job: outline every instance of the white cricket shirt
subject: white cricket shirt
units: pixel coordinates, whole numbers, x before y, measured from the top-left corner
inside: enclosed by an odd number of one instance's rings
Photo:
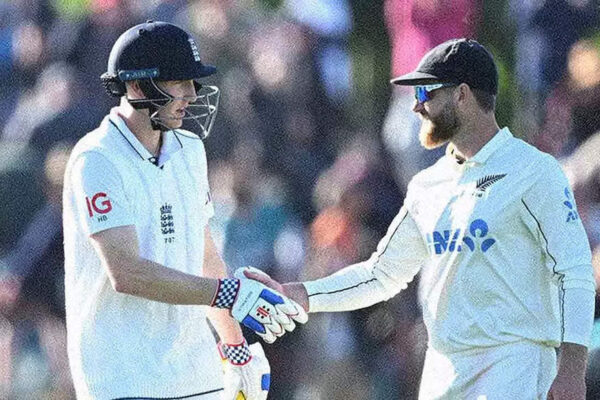
[[[160,156],[156,159],[143,147],[114,109],[98,128],[81,139],[72,152],[65,175],[64,198],[65,277],[68,354],[78,399],[115,399],[129,397],[150,398],[188,396],[222,388],[222,372],[214,338],[207,323],[203,306],[171,305],[117,292],[111,286],[107,274],[89,240],[91,234],[117,226],[134,225],[137,233],[141,257],[184,272],[198,275],[202,273],[204,254],[204,229],[213,212],[208,186],[206,156],[202,141],[195,135],[182,130],[164,132]]]
[[[558,163],[554,158],[516,138],[504,127],[472,158],[460,165],[451,153],[443,157],[434,165],[416,175],[409,185],[404,206],[369,261],[351,266],[329,277],[306,283],[311,311],[342,311],[367,306],[391,297],[405,287],[421,269],[419,293],[431,345],[438,351],[447,353],[526,340],[557,347],[563,341],[587,345],[591,332],[594,304],[594,283],[589,245],[567,181]]]

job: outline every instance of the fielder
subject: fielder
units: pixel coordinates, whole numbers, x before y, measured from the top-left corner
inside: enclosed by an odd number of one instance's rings
[[[396,84],[415,86],[416,101],[413,110],[421,117],[420,141],[425,148],[434,148],[449,142],[446,154],[435,165],[420,172],[410,182],[404,205],[370,259],[348,267],[330,276],[310,282],[279,284],[263,274],[247,270],[245,274],[281,291],[311,312],[346,311],[366,307],[395,296],[421,271],[419,294],[429,339],[420,390],[420,399],[585,399],[584,374],[594,312],[594,286],[590,249],[567,181],[556,160],[513,136],[508,128],[499,129],[494,113],[498,84],[497,68],[491,54],[476,41],[461,39],[444,42],[426,54],[415,71],[391,81]]]
[[[247,400],[266,399],[269,386],[269,365],[259,344],[249,349],[237,320],[252,329],[269,342],[306,319],[305,311],[280,294],[253,280],[225,277],[225,267],[211,238],[208,221],[214,213],[208,186],[206,156],[202,140],[190,132],[179,129],[185,119],[195,124],[203,137],[209,134],[218,106],[219,88],[201,85],[198,80],[214,73],[216,68],[202,63],[195,41],[187,32],[172,24],[148,21],[124,32],[112,48],[103,82],[109,93],[121,99],[97,129],[82,138],[73,151],[66,170],[63,200],[64,206],[66,312],[69,360],[78,399],[195,399],[206,400],[243,398]],[[221,340],[219,347],[228,364],[223,375],[219,351],[205,317],[210,318]]]

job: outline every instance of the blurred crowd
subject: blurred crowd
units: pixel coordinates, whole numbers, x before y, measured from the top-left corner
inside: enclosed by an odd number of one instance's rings
[[[423,151],[418,142],[419,120],[412,114],[413,92],[389,85],[389,78],[412,70],[428,49],[452,37],[474,37],[493,51],[500,69],[499,123],[510,126],[515,134],[560,159],[572,183],[581,216],[589,236],[600,283],[600,32],[598,0],[387,0],[376,2],[365,0],[1,0],[0,5],[0,369],[0,399],[74,399],[65,348],[61,206],[62,177],[70,149],[79,138],[95,127],[116,102],[105,94],[99,79],[114,41],[126,28],[149,19],[173,22],[195,33],[203,60],[219,68],[211,83],[221,87],[220,111],[211,135],[205,142],[209,164],[209,178],[216,210],[211,226],[229,270],[252,264],[282,281],[317,278],[369,257],[401,205],[408,180],[419,170],[431,164],[444,150]],[[310,400],[329,399],[416,399],[426,340],[414,284],[389,302],[351,313],[313,315],[309,324],[265,349],[273,370],[271,399]],[[600,349],[590,354],[590,398],[600,398]],[[592,348],[600,348],[600,318],[594,332]]]

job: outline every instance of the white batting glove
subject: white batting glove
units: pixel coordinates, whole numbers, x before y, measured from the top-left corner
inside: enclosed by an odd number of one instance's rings
[[[289,314],[295,314],[295,310],[289,307],[289,301],[285,296],[261,283],[244,277],[240,279],[236,278],[225,278],[219,280],[219,287],[210,306],[230,309],[232,317],[253,331],[268,343],[273,343],[277,337],[281,336],[286,332],[284,325],[289,326],[290,320]]]
[[[258,343],[248,346],[245,340],[241,344],[233,345],[219,344],[219,349],[222,359],[226,361],[224,380],[225,382],[225,389],[223,395],[221,396],[222,400],[266,400],[270,386],[270,367],[261,345]]]
[[[277,320],[286,331],[290,332],[294,330],[296,326],[295,322],[303,324],[307,322],[308,316],[304,308],[294,301],[284,296],[284,304],[277,307],[281,310],[284,310],[284,315],[275,316]],[[248,267],[239,268],[235,271],[234,276],[241,279],[246,278],[244,271],[252,272],[258,275],[261,275],[271,280],[270,276],[264,272],[256,268],[248,266]],[[283,335],[283,333],[280,335],[275,335],[278,337]]]

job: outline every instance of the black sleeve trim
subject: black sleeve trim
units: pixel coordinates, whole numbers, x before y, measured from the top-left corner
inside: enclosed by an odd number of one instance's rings
[[[309,298],[316,295],[331,294],[337,293],[353,289],[361,285],[369,283],[378,280],[375,278],[371,279],[357,284],[350,287],[340,289],[329,292],[321,292],[315,293],[308,295]],[[399,221],[391,235],[390,234],[389,239],[385,246],[380,253],[377,253],[377,260],[384,254],[388,247],[393,237],[402,223],[406,218],[408,214],[408,210],[404,209],[405,213],[401,220]]]
[[[382,250],[381,253],[378,253],[378,258],[382,256],[384,254],[388,247],[393,237],[396,233],[400,226],[406,218],[408,215],[408,211],[406,208],[405,211],[404,215],[400,221],[396,226],[396,227],[393,232],[390,236],[388,241],[385,246]]]
[[[560,305],[561,311],[561,343],[564,338],[564,297],[565,293],[563,285],[564,274],[556,272],[557,263],[556,258],[550,253],[549,248],[549,243],[547,238],[542,228],[539,220],[533,213],[526,203],[523,198],[521,200],[527,211],[532,217],[535,221],[542,236],[545,242],[545,248],[546,252],[554,262],[553,271],[554,274],[559,276]]]
[[[353,286],[336,290],[329,292],[321,292],[315,293],[308,295],[308,297],[315,296],[315,295],[332,294],[341,292],[353,289],[363,284],[367,284],[376,280],[376,278],[373,278],[367,281],[361,282]]]
[[[184,396],[176,397],[162,397],[158,398],[150,397],[126,397],[111,399],[114,400],[175,400],[188,399],[198,397],[217,392],[225,390],[224,388],[216,389],[199,393]]]
[[[544,239],[546,247],[545,249],[547,253],[551,258],[554,262],[553,273],[557,274],[556,270],[555,269],[557,265],[557,262],[555,258],[550,252],[548,247],[549,245],[547,238],[542,229],[541,224],[538,219],[533,213],[527,205],[524,200],[525,199],[521,199],[522,202],[528,212],[533,218],[535,220],[539,230],[542,235]],[[561,275],[563,274],[558,274]]]

